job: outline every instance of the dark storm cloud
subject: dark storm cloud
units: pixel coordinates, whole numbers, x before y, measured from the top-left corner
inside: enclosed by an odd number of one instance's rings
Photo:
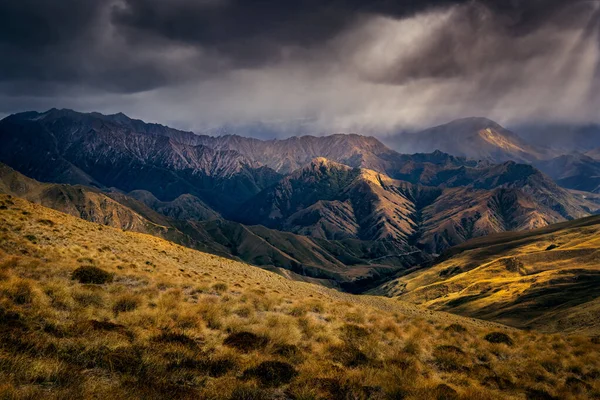
[[[292,1],[270,0],[249,1],[239,0],[176,0],[167,2],[160,0],[124,0],[124,7],[117,7],[114,12],[115,22],[123,27],[149,35],[210,48],[239,66],[254,66],[280,60],[284,55],[281,50],[285,48],[310,48],[319,46],[349,27],[370,16],[381,15],[396,18],[426,9],[473,2],[458,0],[374,0],[370,1],[352,0],[304,0]],[[482,0],[478,2],[491,10],[497,16],[496,21],[515,34],[526,32],[536,28],[545,18],[570,0]]]
[[[124,0],[120,1],[98,0],[6,0],[0,3],[0,47],[5,55],[0,62],[0,80],[5,81],[23,81],[18,87],[24,90],[28,81],[52,81],[83,84],[109,91],[132,92],[150,89],[227,68],[257,67],[279,61],[298,50],[301,57],[311,57],[311,51],[360,21],[373,15],[399,17],[425,9],[461,3],[449,0],[418,1],[414,0],[377,0],[369,2],[356,0],[306,0],[292,1],[270,0],[243,1],[237,0]],[[502,17],[497,19],[505,25],[528,29],[565,1],[557,0],[531,0],[503,1],[481,0]],[[170,50],[178,46],[187,50],[187,70],[178,72],[178,66],[169,62]],[[452,60],[445,64],[438,60],[433,67],[435,75],[453,73]],[[429,50],[434,52],[436,46],[447,46],[442,34]],[[54,87],[51,83],[36,87],[36,91]],[[195,68],[189,68],[190,61],[196,63]],[[425,52],[422,57],[427,58],[431,55]]]
[[[598,28],[598,0],[291,0],[2,0],[0,6],[0,114],[22,109],[61,106],[103,111],[129,111],[136,116],[162,122],[180,121],[190,128],[223,123],[272,121],[280,127],[290,120],[316,121],[324,131],[366,126],[390,128],[404,124],[428,124],[441,119],[476,114],[509,118],[544,118],[545,114],[577,119],[588,118],[599,101],[589,88],[596,83]]]

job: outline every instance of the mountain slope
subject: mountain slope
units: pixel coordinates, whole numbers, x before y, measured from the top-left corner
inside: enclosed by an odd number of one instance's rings
[[[286,227],[295,231],[318,232],[326,225],[330,236],[351,237],[367,240],[391,239],[406,243],[406,239],[413,232],[410,223],[410,216],[414,211],[412,203],[398,191],[386,186],[386,182],[391,182],[390,178],[370,170],[356,169],[321,158],[317,158],[308,166],[295,172],[284,178],[276,185],[264,191],[242,206],[240,210],[241,221],[251,224],[261,224],[276,228]],[[331,212],[338,212],[337,219],[330,220]]]
[[[191,250],[154,237],[96,225],[16,198],[0,195],[0,355],[0,397],[12,398],[69,399],[73,398],[206,399],[343,398],[445,398],[452,397],[517,399],[543,394],[563,398],[587,397],[599,389],[595,373],[600,367],[596,344],[584,337],[561,337],[514,330],[495,324],[427,310],[403,302],[370,296],[353,296],[310,284],[295,282],[249,265]],[[506,335],[513,345],[490,343],[484,338]],[[551,363],[553,359],[568,360],[566,364]],[[549,365],[547,372],[538,365]]]
[[[27,113],[12,115],[0,121],[0,139],[3,145],[0,151],[0,161],[38,180],[62,183],[81,184],[105,187],[115,187],[127,192],[139,189],[149,190],[161,200],[170,201],[184,194],[191,194],[200,198],[212,208],[227,210],[278,179],[279,175],[270,169],[259,166],[238,153],[231,151],[218,151],[202,146],[189,146],[163,136],[134,131],[128,127],[98,114],[82,114],[67,110],[51,110],[45,113]]]
[[[367,168],[383,172],[389,168],[390,160],[397,156],[396,152],[392,151],[375,138],[351,134],[337,134],[323,137],[308,136],[294,137],[283,140],[274,140],[264,141],[236,136],[223,136],[219,137],[201,136],[197,138],[198,143],[217,149],[235,150],[249,158],[285,174],[307,165],[315,158],[321,157],[353,167]]]
[[[600,126],[596,124],[529,124],[527,125],[521,125],[514,128],[522,137],[532,144],[551,148],[562,154],[574,152],[586,152],[594,149],[600,147]]]
[[[411,252],[414,245],[430,253],[437,253],[475,237],[511,230],[526,230],[589,215],[589,211],[598,209],[598,204],[577,196],[560,188],[532,167],[511,162],[500,165],[469,167],[459,167],[429,163],[413,163],[417,176],[406,173],[407,178],[427,182],[438,187],[426,186],[393,179],[372,170],[353,168],[318,157],[308,166],[285,177],[275,185],[261,192],[244,204],[233,218],[250,225],[260,224],[273,228],[319,238],[331,239],[350,238],[366,240],[392,240],[406,247],[406,252]],[[419,164],[428,166],[420,169]]]
[[[41,183],[27,177],[0,163],[0,192],[25,198],[29,200],[83,219],[118,228],[152,235],[175,242],[187,247],[251,263],[300,280],[311,280],[329,286],[340,286],[349,291],[361,291],[413,265],[418,265],[430,259],[428,255],[419,251],[407,253],[403,245],[389,241],[367,241],[352,239],[330,240],[306,237],[256,226],[248,227],[236,222],[223,220],[212,214],[205,221],[199,218],[177,219],[156,212],[140,201],[118,192],[105,193],[95,188],[57,184]],[[192,209],[187,202],[184,208],[173,208],[172,204],[181,202],[176,200],[170,203],[159,202],[158,211],[165,211],[162,207],[166,204],[167,214],[174,211],[176,215],[197,216],[198,201],[192,201]],[[152,198],[146,193],[135,194],[151,204]]]
[[[534,147],[516,134],[504,128],[495,122],[485,118],[464,118],[422,131],[414,133],[406,133],[387,139],[395,148],[402,152],[429,152],[437,150],[454,155],[479,160],[488,160],[496,163],[508,161],[529,162],[548,157],[549,151],[541,147]]]
[[[563,190],[534,168],[512,162],[496,165],[453,156],[438,151],[430,154],[401,155],[389,149],[373,138],[351,135],[293,138],[283,141],[262,141],[233,136],[216,138],[201,136],[131,119],[121,114],[105,116],[97,113],[83,114],[68,110],[51,110],[45,113],[32,112],[14,115],[0,121],[0,137],[3,141],[0,157],[18,170],[41,180],[77,183],[99,187],[113,200],[149,221],[158,221],[157,212],[168,217],[156,224],[169,227],[167,233],[185,231],[185,241],[191,246],[224,255],[251,257],[256,262],[309,273],[313,276],[333,276],[345,283],[349,277],[368,280],[406,268],[408,262],[428,259],[419,249],[435,253],[474,237],[511,229],[524,229],[585,216],[599,208],[598,204]],[[238,222],[265,226],[286,231],[277,234],[279,244],[274,246],[257,233],[256,228],[241,227]],[[330,261],[310,257],[310,248],[319,249]],[[342,164],[321,157],[312,162],[306,159],[315,154],[329,154]],[[281,170],[303,166],[284,177],[265,164]],[[256,257],[242,250],[247,242],[256,246]],[[285,237],[302,248],[297,256]],[[237,222],[208,223],[223,216]],[[384,246],[374,245],[379,240],[386,241]],[[469,202],[457,201],[460,195]],[[300,241],[299,234],[309,237]]]
[[[578,220],[566,222],[531,231],[499,234],[473,240],[452,248],[430,267],[413,273],[383,285],[374,292],[425,305],[432,309],[449,311],[458,314],[495,321],[522,328],[533,328],[547,331],[600,333],[600,302],[598,289],[600,281],[600,217],[596,216]]]
[[[184,194],[169,202],[160,201],[150,192],[143,190],[135,190],[127,194],[127,196],[136,199],[161,214],[177,220],[208,220],[220,218],[220,215],[198,198],[189,194]]]
[[[153,223],[138,213],[114,200],[100,191],[91,187],[41,183],[27,177],[0,163],[0,192],[20,197],[92,222],[123,229],[147,233],[166,229],[167,219],[158,214],[152,214]]]
[[[574,153],[547,160],[536,163],[536,167],[551,177],[559,185],[565,188],[596,193],[600,193],[600,161],[584,154]]]

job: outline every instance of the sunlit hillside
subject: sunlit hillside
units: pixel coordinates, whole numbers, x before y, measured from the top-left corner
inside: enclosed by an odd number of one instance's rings
[[[135,398],[246,399],[581,399],[600,395],[600,343],[588,337],[537,334],[428,310],[391,299],[348,295],[319,286],[291,281],[261,269],[189,249],[155,237],[94,224],[11,196],[0,195],[0,398],[19,399]]]
[[[551,332],[576,332],[594,335],[600,334],[600,294],[597,289],[600,282],[600,217],[596,216],[554,225],[534,231],[499,234],[473,240],[449,250],[432,268],[423,269],[385,284],[372,292],[424,305],[432,309],[449,311],[457,314],[491,320],[522,328],[530,328]]]

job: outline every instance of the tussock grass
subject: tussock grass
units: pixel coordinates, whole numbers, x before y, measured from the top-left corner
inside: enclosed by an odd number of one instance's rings
[[[0,398],[33,399],[127,398],[132,399],[426,399],[515,399],[538,398],[582,399],[600,396],[600,344],[589,337],[550,335],[511,329],[497,325],[427,310],[391,299],[348,295],[318,286],[291,281],[254,267],[195,251],[152,237],[99,226],[17,199],[0,196],[0,226]],[[99,269],[113,279],[71,279],[80,267]],[[25,236],[35,235],[35,243]]]

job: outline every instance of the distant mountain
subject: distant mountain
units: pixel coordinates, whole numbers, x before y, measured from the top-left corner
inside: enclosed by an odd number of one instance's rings
[[[216,210],[226,211],[279,179],[280,175],[269,168],[264,167],[234,151],[226,150],[221,151],[199,145],[195,146],[181,143],[161,134],[165,133],[174,134],[178,132],[158,125],[148,125],[131,120],[121,114],[106,117],[96,113],[83,114],[68,110],[51,110],[43,114],[31,112],[13,115],[0,121],[0,139],[4,145],[0,148],[0,161],[36,179],[43,181],[90,185],[100,187],[116,187],[126,192],[140,189],[147,190],[162,200],[167,201],[173,200],[183,194],[192,194]]]
[[[600,160],[600,147],[599,147],[588,151],[584,154],[596,160]]]
[[[144,190],[135,190],[126,195],[143,203],[147,206],[163,215],[179,220],[196,220],[200,221],[216,219],[220,218],[221,216],[198,198],[189,194],[184,194],[169,202],[161,201],[155,197],[152,193]]]
[[[523,138],[533,145],[551,148],[562,154],[573,152],[586,152],[600,147],[600,125],[594,124],[530,124],[526,125],[518,125],[513,128]]]
[[[508,161],[529,162],[540,159],[548,158],[552,153],[541,146],[533,146],[515,133],[508,130],[491,120],[484,118],[464,118],[419,132],[411,133],[403,133],[387,139],[388,143],[397,150],[405,153],[441,151],[445,153],[477,160],[486,160],[496,163]]]
[[[499,322],[521,328],[532,328],[552,332],[582,332],[596,335],[600,333],[600,294],[597,289],[600,282],[600,217],[596,216],[562,223],[532,231],[504,233],[472,240],[449,250],[430,266],[382,285],[370,293],[389,296],[424,305],[432,309],[446,311],[462,315]]]
[[[293,137],[283,140],[271,140],[265,141],[237,136],[222,136],[218,137],[204,136],[197,136],[198,143],[220,150],[234,150],[249,158],[269,167],[281,173],[286,174],[309,164],[314,158],[321,157],[353,167],[367,168],[383,172],[392,167],[397,153],[387,147],[374,137],[369,137],[352,134],[338,134],[322,137],[309,136]]]
[[[548,160],[539,162],[534,165],[555,180],[560,186],[571,189],[596,193],[600,193],[600,160],[594,158],[580,153],[573,153]]]

